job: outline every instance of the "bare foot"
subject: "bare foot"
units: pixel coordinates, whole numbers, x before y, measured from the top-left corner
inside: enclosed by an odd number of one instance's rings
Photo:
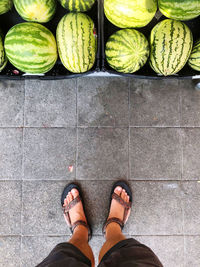
[[[123,220],[124,212],[124,207],[118,202],[114,199],[113,198],[111,204],[110,208],[110,212],[108,218],[116,217],[120,219],[121,220]],[[124,201],[128,203],[130,198],[124,189],[121,188],[123,187],[117,186],[114,191],[117,195],[121,197]],[[125,222],[126,224],[126,220],[127,221],[130,214],[130,209],[129,211]]]
[[[87,224],[87,219],[86,219],[82,203],[80,200],[75,206],[70,209],[69,214],[71,221],[72,226],[76,221],[77,221],[81,220],[86,222]],[[63,207],[65,207],[67,205],[74,199],[79,195],[79,191],[78,190],[74,188],[68,194],[64,201],[64,203]],[[88,232],[88,229],[85,227],[81,225],[78,225],[74,230],[74,232],[78,230],[79,230],[80,226],[82,231],[84,227],[84,230]],[[67,216],[64,214],[65,219],[68,225],[67,219]]]

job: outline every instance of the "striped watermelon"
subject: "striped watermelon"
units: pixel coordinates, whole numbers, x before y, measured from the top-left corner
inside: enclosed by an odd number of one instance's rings
[[[0,72],[3,70],[7,63],[7,58],[5,54],[3,42],[3,38],[1,33],[0,36]]]
[[[80,73],[85,72],[89,70],[93,67],[95,60],[97,45],[96,39],[96,35],[94,31],[94,23],[91,18],[87,15],[82,13],[69,13],[64,16],[61,20],[58,25],[56,34],[57,38],[58,49],[60,58],[64,66],[70,71],[76,73]]]
[[[152,29],[150,37],[150,49],[151,47],[150,56],[150,65],[155,72],[166,76],[171,75],[176,73],[182,69],[186,63],[190,55],[192,49],[193,43],[193,37],[191,32],[189,28],[182,22],[169,19],[167,19],[160,22]]]
[[[190,67],[194,69],[195,70],[200,71],[200,39],[197,41],[196,42],[194,46],[188,62]]]
[[[159,9],[166,17],[177,20],[190,20],[200,15],[200,0],[176,0],[158,0]]]
[[[12,8],[13,4],[12,0],[0,0],[0,15],[6,13],[7,12]]]
[[[52,69],[57,59],[57,52],[56,41],[52,33],[45,27],[37,23],[25,22],[16,25],[9,30],[5,38],[5,48],[6,54],[10,62],[18,69],[24,72],[35,74],[45,73]]]
[[[29,21],[36,22],[45,23],[51,20],[55,13],[56,9],[56,0],[12,0],[14,1],[14,5],[16,9],[19,14],[24,20]]]
[[[107,61],[111,67],[119,72],[132,73],[140,69],[146,62],[148,58],[149,54],[149,44],[146,38],[143,34],[136,30],[132,29],[124,29],[118,31],[111,36],[106,44],[106,48],[105,52]]]
[[[93,5],[95,2],[95,0],[59,0],[59,1],[63,7],[70,11],[77,12],[84,12],[90,10]]]
[[[157,10],[157,0],[104,0],[104,11],[106,16],[109,21],[118,27],[123,28],[129,28],[142,27],[147,25],[153,18]]]

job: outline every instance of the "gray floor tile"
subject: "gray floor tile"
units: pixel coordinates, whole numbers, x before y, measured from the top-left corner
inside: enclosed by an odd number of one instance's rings
[[[197,129],[182,129],[181,134],[182,132],[183,146],[183,178],[186,180],[200,180],[200,166],[199,162],[200,156],[200,128],[195,128]]]
[[[78,113],[79,125],[90,126],[128,126],[129,124],[128,93],[129,95],[129,80],[126,78],[101,78],[86,78],[78,80]]]
[[[47,181],[24,181],[23,186],[23,198],[22,221],[22,231],[23,235],[69,235],[70,232],[64,220],[62,209],[60,201],[62,192],[65,186],[69,182]]]
[[[159,181],[153,182],[132,182],[131,183],[133,195],[133,205],[131,214],[127,224],[127,227],[129,235],[172,235],[183,234],[183,207],[181,189],[179,182],[166,182],[168,181],[160,182]]]
[[[184,267],[184,240],[183,236],[141,236],[139,237],[132,237],[134,238],[143,244],[144,244],[150,248],[156,254],[163,265],[163,266],[168,267]],[[192,266],[196,266],[194,265],[189,265]]]
[[[100,250],[103,245],[105,241],[105,240],[103,236],[93,236],[93,237],[90,242],[90,245],[92,249],[95,259],[95,266],[98,266],[98,262],[99,254]]]
[[[171,180],[174,179],[176,180],[181,179],[181,153],[180,134],[179,129],[167,128],[131,128],[130,137],[130,178],[133,179],[167,179]]]
[[[24,81],[1,81],[0,84],[0,108],[1,106],[0,115],[0,127],[19,127],[23,126],[23,117],[24,97]]]
[[[20,257],[20,248],[21,238],[17,236],[13,237],[0,237],[0,266],[3,267],[3,266],[10,267],[20,267],[21,260]]]
[[[196,181],[198,182],[184,182],[182,185],[182,194],[184,209],[184,233],[187,235],[200,235],[200,213],[199,209],[200,205],[200,182]]]
[[[57,127],[76,126],[76,80],[72,79],[73,80],[37,81],[32,80],[26,81],[25,118],[25,125],[33,127]]]
[[[62,180],[67,179],[72,179],[75,177],[76,145],[76,128],[69,128],[65,129],[61,128],[38,128],[40,129],[32,128],[25,128],[24,147],[24,167],[25,179],[58,179]],[[71,172],[68,170],[69,166],[73,166],[73,171]]]
[[[131,79],[130,100],[130,125],[133,126],[180,126],[180,91],[178,87],[178,82],[173,80],[160,80],[159,82],[156,80],[136,80]]]
[[[17,235],[21,233],[21,182],[15,181],[0,181],[0,235]]]
[[[1,161],[0,168],[0,179],[22,179],[22,161],[23,155],[22,150],[23,136],[23,132],[22,128],[1,128],[0,131],[0,163]]]
[[[53,249],[57,244],[64,242],[65,242],[69,239],[65,236],[54,237],[48,236],[44,236],[30,237],[24,236],[22,239],[22,267],[31,267],[35,266],[43,261]]]
[[[199,251],[200,244],[200,236],[185,236],[185,263],[184,267],[196,267],[200,266],[200,249]]]
[[[98,180],[115,179],[120,177],[126,178],[128,174],[128,129],[112,128],[87,128],[83,129],[78,129],[78,146],[77,179],[94,179]]]
[[[110,194],[113,183],[113,181],[99,181],[95,180],[97,181],[79,181],[81,185],[83,191],[84,197],[84,202],[88,204],[85,207],[86,211],[91,225],[93,230],[93,234],[96,235],[102,235],[102,227],[108,215],[110,201],[109,203]],[[125,226],[124,233],[128,233],[128,228],[126,227]],[[99,192],[98,194],[96,193]]]
[[[194,82],[193,84],[192,80],[180,80],[179,82],[179,86],[181,90],[182,96],[182,114],[181,125],[184,126],[200,126],[200,92],[194,89]]]

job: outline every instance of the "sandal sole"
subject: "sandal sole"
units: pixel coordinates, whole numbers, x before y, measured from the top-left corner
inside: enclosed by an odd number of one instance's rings
[[[61,196],[61,204],[63,208],[64,201],[68,193],[73,189],[77,189],[79,193],[83,207],[83,209],[85,216],[87,220],[87,223],[90,229],[90,235],[91,233],[89,240],[91,239],[92,235],[92,229],[90,223],[89,223],[87,214],[84,207],[84,201],[82,195],[82,191],[79,185],[75,183],[71,183],[69,184],[65,187]],[[73,232],[71,228],[70,229],[73,235]]]

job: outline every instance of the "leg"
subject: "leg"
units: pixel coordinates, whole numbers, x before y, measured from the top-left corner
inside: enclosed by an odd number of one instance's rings
[[[76,247],[88,258],[89,258],[92,264],[92,267],[94,267],[95,266],[94,257],[92,250],[88,243],[88,229],[85,227],[81,225],[80,225],[75,228],[72,236],[68,243],[70,243]],[[69,211],[72,224],[73,224],[73,222],[80,220],[87,222],[84,212],[82,204],[82,202],[80,202],[77,204]],[[71,192],[69,192],[66,199],[65,198],[64,206],[68,204],[75,198],[79,195],[79,193],[77,189],[72,189]],[[64,214],[65,220],[66,218]]]
[[[122,233],[121,228],[118,223],[112,222],[106,228],[106,233],[105,235],[106,241],[101,249],[99,256],[99,263],[103,257],[107,252],[109,250],[115,245],[119,242],[126,239],[126,238]],[[118,203],[114,198],[111,203],[110,212],[108,218],[116,217],[122,220],[123,220],[124,211],[124,207]],[[115,188],[114,192],[120,196],[124,201],[128,203],[129,201],[129,197],[126,192],[125,190],[118,186],[118,187]],[[127,218],[128,219],[130,212],[130,210]]]
[[[88,243],[88,228],[83,225],[77,225],[74,230],[71,239],[67,242],[61,243],[56,246],[50,253],[37,267],[43,267],[50,266],[55,267],[59,266],[62,267],[66,266],[77,267],[77,266],[84,267],[89,266],[93,267],[95,266],[93,253]],[[79,190],[72,188],[67,195],[68,196],[64,195],[65,200],[62,200],[63,206],[65,209],[64,217],[68,225],[69,223],[73,226],[75,222],[80,221],[87,223],[87,220],[85,216],[82,201],[78,198],[79,194]]]
[[[154,254],[152,250],[146,246],[133,239],[128,239],[122,234],[120,225],[118,223],[111,221],[107,226],[105,230],[105,235],[106,241],[102,247],[99,256],[99,266],[105,267],[110,266],[125,266],[129,267],[134,266],[145,266],[164,267],[158,258],[155,254]],[[115,194],[121,197],[122,201],[118,201],[114,200],[119,198],[113,198],[111,204],[110,208],[110,212],[108,218],[109,219],[114,217],[120,220],[123,220],[124,212],[124,207],[130,206],[129,199],[130,199],[125,190],[118,186],[114,190]],[[125,214],[125,224],[130,214],[130,208],[126,217]],[[108,252],[105,258],[104,256]]]

